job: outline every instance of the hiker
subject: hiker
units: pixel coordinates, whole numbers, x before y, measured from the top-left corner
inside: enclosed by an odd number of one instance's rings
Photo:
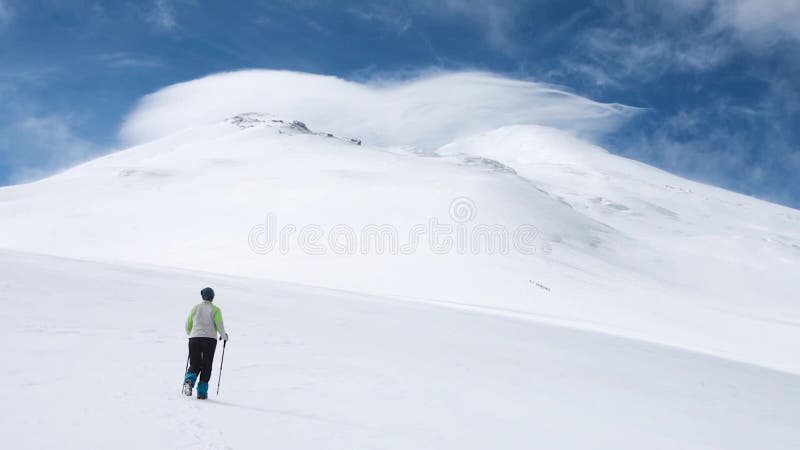
[[[183,394],[190,397],[195,384],[199,378],[197,386],[197,399],[207,399],[208,385],[211,375],[218,333],[220,340],[228,341],[228,334],[226,333],[220,308],[213,304],[214,292],[212,288],[208,287],[201,290],[202,302],[193,307],[186,322],[186,331],[189,338],[189,365],[184,379]]]

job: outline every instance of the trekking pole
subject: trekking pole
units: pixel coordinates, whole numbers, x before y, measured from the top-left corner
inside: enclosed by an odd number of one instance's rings
[[[217,396],[219,393],[219,389],[221,381],[222,370],[224,361],[225,348],[228,340],[224,340],[223,343],[223,350],[220,365],[220,373],[218,379],[218,384],[216,394]]]
[[[186,376],[188,373],[189,364],[190,356],[191,355],[187,354],[186,369],[185,367],[184,379],[181,383],[185,382]],[[182,388],[182,393],[183,391],[183,386]]]

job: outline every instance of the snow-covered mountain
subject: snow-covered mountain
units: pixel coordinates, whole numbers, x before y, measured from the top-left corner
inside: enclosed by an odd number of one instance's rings
[[[217,282],[238,316],[243,348],[259,353],[256,342],[280,346],[288,325],[269,315],[286,307],[284,319],[302,323],[304,311],[322,315],[313,339],[344,332],[340,348],[311,345],[312,351],[376,363],[363,374],[390,370],[381,358],[393,359],[447,336],[461,339],[462,362],[443,356],[446,369],[435,370],[403,389],[403,380],[360,381],[404,404],[397,416],[379,414],[373,423],[350,411],[319,415],[382,429],[425,402],[419,392],[443,381],[436,376],[462,381],[457,390],[473,392],[476,412],[402,439],[349,439],[343,430],[339,447],[359,448],[380,442],[394,448],[487,448],[489,436],[501,433],[510,439],[498,448],[526,448],[524,423],[540,422],[556,403],[542,391],[511,388],[543,371],[541,383],[573,402],[559,411],[573,415],[584,402],[625,402],[624,411],[602,408],[581,418],[581,428],[606,410],[634,418],[637,409],[701,418],[710,404],[671,399],[667,391],[703,397],[695,384],[724,379],[755,397],[786,400],[751,411],[776,419],[759,421],[738,414],[750,403],[716,391],[711,398],[739,411],[718,421],[709,438],[696,429],[676,438],[656,439],[658,424],[649,421],[630,442],[570,440],[565,446],[583,447],[590,441],[611,448],[639,448],[652,437],[653,447],[758,447],[750,434],[717,434],[744,421],[776,436],[775,448],[798,442],[797,423],[786,415],[791,402],[800,398],[800,317],[794,284],[800,261],[800,212],[688,180],[612,154],[584,140],[634,112],[619,105],[598,104],[550,87],[479,74],[441,75],[413,82],[366,86],[326,77],[284,72],[250,71],[214,76],[167,88],[145,98],[123,127],[122,137],[133,146],[38,182],[0,189],[0,248],[8,251],[2,263],[10,271],[19,259],[28,273],[43,267],[69,299],[88,295],[100,321],[115,314],[102,297],[113,289],[106,279],[109,267],[124,267],[120,287],[135,285],[134,294],[119,294],[126,307],[140,295],[170,304],[162,325],[179,327],[182,310],[190,306],[179,291],[206,277]],[[507,411],[512,418],[473,439],[437,441],[435,434],[480,422],[487,409]],[[346,349],[362,340],[339,328],[351,326],[369,340],[362,321],[400,331],[396,341],[380,336],[387,353]],[[314,363],[320,372],[305,381],[313,385],[362,372],[326,365],[321,353],[286,364]],[[36,293],[48,278],[31,276],[32,287],[14,281],[14,293],[71,312],[54,293]],[[290,375],[278,362],[261,371],[258,357],[240,352],[240,364],[253,364],[277,392]],[[431,395],[425,422],[442,420],[459,396]],[[175,299],[144,287],[152,279],[162,280],[178,268],[184,281],[162,285]],[[24,333],[48,326],[22,310],[15,325]],[[402,361],[409,373],[442,355]],[[329,407],[341,397],[303,402],[306,409]],[[23,256],[32,252],[94,262],[84,263]],[[250,385],[258,381],[241,366],[232,376]],[[566,423],[552,419],[548,436],[555,440]],[[671,434],[694,428],[689,421],[668,425]],[[167,370],[169,352],[162,349],[156,369]],[[628,370],[651,379],[634,381],[618,373]],[[74,324],[75,328],[107,329],[92,321]],[[601,398],[574,393],[601,389]],[[491,392],[475,393],[490,378]],[[154,331],[163,341],[177,334]],[[357,400],[358,409],[380,407]],[[458,370],[479,374],[459,379]],[[247,399],[245,386],[232,391]],[[494,351],[509,358],[499,364]],[[450,340],[434,348],[453,348]],[[306,286],[289,288],[276,281]]]

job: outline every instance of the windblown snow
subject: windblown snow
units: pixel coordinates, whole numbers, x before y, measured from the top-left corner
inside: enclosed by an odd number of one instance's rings
[[[0,430],[18,448],[115,448],[460,448],[798,448],[800,424],[796,410],[800,395],[800,317],[794,285],[800,261],[800,212],[695,182],[614,155],[584,139],[612,128],[634,110],[620,105],[600,104],[548,86],[477,73],[441,74],[410,81],[363,84],[292,72],[247,71],[217,75],[165,88],[144,98],[122,127],[121,137],[135,145],[35,183],[0,188],[0,295],[12,324],[4,328],[12,353],[0,372],[4,386]],[[185,360],[182,321],[205,285],[215,286],[231,334],[220,396],[202,404],[180,397],[180,366]]]

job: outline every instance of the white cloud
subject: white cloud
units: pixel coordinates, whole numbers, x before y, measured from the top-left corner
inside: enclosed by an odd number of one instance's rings
[[[577,61],[566,59],[567,67],[577,71],[586,71],[587,61],[591,62],[590,66],[599,80],[606,80],[606,84],[617,85],[631,79],[639,81],[648,81],[659,77],[666,72],[673,70],[684,71],[702,71],[716,67],[731,56],[732,50],[724,36],[711,32],[688,35],[679,35],[659,30],[649,30],[645,31],[621,29],[596,28],[582,33],[577,39],[581,51]]]
[[[6,25],[11,22],[12,17],[12,13],[10,9],[4,0],[0,0],[0,28]]]
[[[355,17],[364,21],[377,23],[383,26],[393,32],[399,34],[405,34],[413,25],[413,20],[410,16],[400,13],[384,4],[380,3],[371,3],[368,8],[360,7],[350,7],[345,10]]]
[[[640,2],[632,0],[619,0],[612,2],[598,2],[596,6],[605,10],[610,19],[591,28],[574,30],[574,35],[563,37],[575,41],[574,50],[561,57],[562,67],[547,72],[557,78],[575,76],[592,80],[599,87],[622,87],[629,82],[652,82],[666,73],[685,72],[702,72],[716,69],[743,51],[757,53],[770,51],[770,44],[781,39],[800,39],[800,0],[658,0],[651,2]]]
[[[800,39],[800,1],[796,0],[660,0],[664,7],[662,13],[668,15],[680,14],[685,15],[695,14],[707,10],[712,14],[714,21],[706,26],[721,29],[726,28],[732,30],[743,43],[760,45],[781,38]]]
[[[796,39],[800,39],[800,1],[796,0],[732,0],[722,1],[718,0],[716,6],[719,19],[735,28],[742,39],[747,40],[753,39],[759,41],[770,40],[780,36],[787,36]]]
[[[164,64],[158,59],[145,56],[141,56],[125,52],[113,52],[97,55],[98,60],[113,68],[153,68],[162,66]]]
[[[427,11],[439,15],[455,15],[463,17],[477,24],[484,30],[488,43],[496,49],[509,54],[515,53],[518,49],[519,45],[512,36],[516,25],[515,19],[520,11],[532,1],[484,0],[416,0],[413,5],[423,11]]]
[[[31,116],[20,118],[4,129],[0,131],[0,155],[16,168],[10,179],[12,183],[28,182],[50,174],[54,171],[64,169],[98,154],[99,150],[97,145],[81,137],[76,131],[76,120],[70,116],[49,115],[51,116]]]
[[[91,153],[96,147],[88,141],[78,136],[74,130],[74,120],[69,117],[59,116],[36,116],[19,120],[14,127],[22,134],[31,138],[41,148],[49,148],[53,150],[55,163],[61,163],[83,159],[87,153]]]
[[[178,25],[174,17],[174,9],[170,0],[154,0],[153,7],[149,12],[147,16],[147,20],[158,29],[162,31],[173,31]]]
[[[544,84],[506,78],[486,73],[468,72],[436,74],[405,81],[382,80],[365,83],[346,81],[335,77],[284,71],[253,70],[219,74],[167,87],[142,99],[123,125],[120,136],[128,143],[142,143],[192,126],[219,121],[239,113],[254,111],[274,114],[283,119],[304,121],[314,129],[362,139],[378,145],[402,144],[431,149],[467,135],[512,124],[536,124],[552,126],[586,136],[604,133],[614,128],[636,110],[619,105],[599,103]]]
[[[602,26],[596,29],[609,34],[613,45],[626,47],[620,51],[628,56],[623,62],[633,72],[643,72],[638,63],[662,66],[673,64],[686,70],[704,70],[715,67],[732,55],[733,37],[743,44],[761,46],[782,38],[800,39],[800,0],[658,0],[651,2],[628,0],[602,2],[598,0],[596,6],[618,15],[628,27]],[[477,25],[485,34],[487,44],[496,50],[513,56],[525,45],[518,34],[524,17],[534,13],[548,2],[536,0],[410,0],[406,2],[369,2],[350,7],[348,11],[357,17],[385,25],[387,29],[403,34],[413,27],[418,18],[458,19]],[[626,43],[618,38],[627,33],[632,42]],[[566,32],[562,39],[571,39],[570,31]],[[655,27],[647,19],[657,18]],[[706,14],[710,20],[703,20]],[[615,53],[614,58],[622,56]]]
[[[504,0],[410,0],[402,2],[356,2],[345,10],[353,16],[363,20],[380,24],[390,31],[399,34],[407,33],[415,24],[415,19],[421,18],[450,19],[462,20],[478,26],[485,34],[487,43],[494,49],[507,54],[514,54],[519,48],[519,44],[512,37],[516,25],[515,19],[520,11],[528,4],[535,0],[520,1]],[[309,2],[304,7],[316,7],[319,3]]]

